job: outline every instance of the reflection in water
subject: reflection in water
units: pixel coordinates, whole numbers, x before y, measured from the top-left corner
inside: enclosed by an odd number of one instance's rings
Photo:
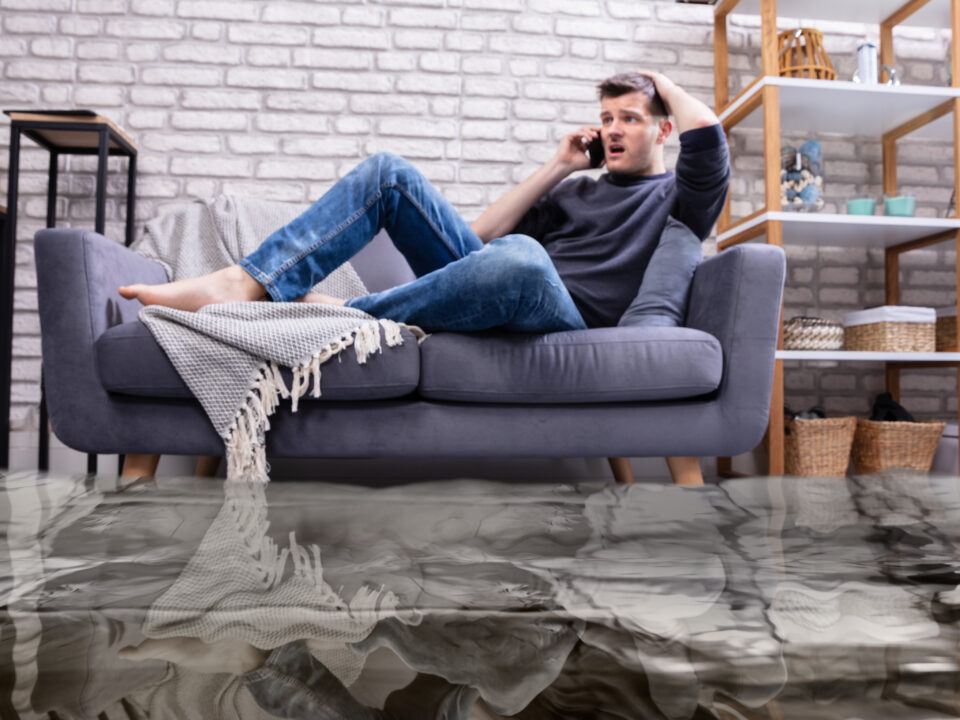
[[[891,472],[849,479],[751,478],[696,489],[657,485],[522,485],[463,480],[375,490],[320,483],[253,486],[174,479],[119,485],[115,478],[13,475],[0,479],[0,717],[307,718],[357,720],[652,718],[684,719],[957,718],[960,581],[957,553],[960,479]]]

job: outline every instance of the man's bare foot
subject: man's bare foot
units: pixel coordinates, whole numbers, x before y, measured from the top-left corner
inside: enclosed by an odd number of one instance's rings
[[[237,264],[200,277],[157,285],[136,284],[128,286],[122,286],[117,290],[121,296],[128,299],[138,299],[143,305],[160,305],[183,310],[195,311],[209,304],[258,300],[265,295],[265,288]]]
[[[327,295],[315,292],[309,292],[304,296],[296,300],[296,302],[319,303],[344,306],[346,301],[342,299]]]

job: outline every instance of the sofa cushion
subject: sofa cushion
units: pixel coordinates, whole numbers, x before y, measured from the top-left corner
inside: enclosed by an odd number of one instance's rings
[[[102,383],[109,392],[151,397],[194,398],[146,326],[137,320],[112,327],[102,334],[95,343],[96,360]],[[402,328],[403,346],[387,347],[381,328],[382,353],[372,355],[363,366],[358,364],[350,348],[341,362],[335,357],[322,366],[321,397],[304,396],[303,401],[388,399],[406,395],[415,391],[418,383],[420,365],[417,339],[407,330]],[[293,374],[287,369],[281,370],[288,387]]]
[[[621,327],[581,330],[535,335],[500,333],[439,333],[432,335],[420,345],[421,359],[420,395],[426,399],[489,403],[580,403],[646,401],[688,398],[713,392],[719,385],[723,367],[721,346],[716,338],[704,332],[682,327]]]

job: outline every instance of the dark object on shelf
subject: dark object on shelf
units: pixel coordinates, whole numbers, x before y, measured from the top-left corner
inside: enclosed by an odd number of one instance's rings
[[[874,403],[870,420],[884,422],[916,422],[915,418],[903,407],[893,399],[891,393],[886,392],[878,394]]]
[[[790,435],[790,422],[795,419],[809,420],[812,419],[822,419],[826,417],[826,412],[821,406],[814,406],[808,410],[797,414],[788,407],[784,407],[785,425],[785,434]]]
[[[50,152],[46,227],[55,228],[58,166],[59,155],[98,155],[96,198],[95,231],[102,234],[105,227],[107,172],[108,155],[128,156],[128,163],[125,244],[129,246],[133,240],[135,221],[135,190],[137,145],[110,120],[89,110],[21,111],[8,109],[5,113],[10,117],[9,174],[6,223],[3,231],[0,288],[0,381],[6,384],[6,391],[0,394],[0,468],[9,467],[9,429],[13,320],[13,306],[20,138],[23,134]],[[48,469],[48,442],[46,405],[41,376],[40,433],[37,469]],[[96,455],[88,455],[88,472],[96,472]]]

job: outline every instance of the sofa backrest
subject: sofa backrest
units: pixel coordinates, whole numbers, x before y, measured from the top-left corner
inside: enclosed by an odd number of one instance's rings
[[[414,280],[415,275],[404,257],[396,248],[385,231],[381,231],[374,237],[372,241],[351,259],[351,263],[370,292],[377,292]]]

